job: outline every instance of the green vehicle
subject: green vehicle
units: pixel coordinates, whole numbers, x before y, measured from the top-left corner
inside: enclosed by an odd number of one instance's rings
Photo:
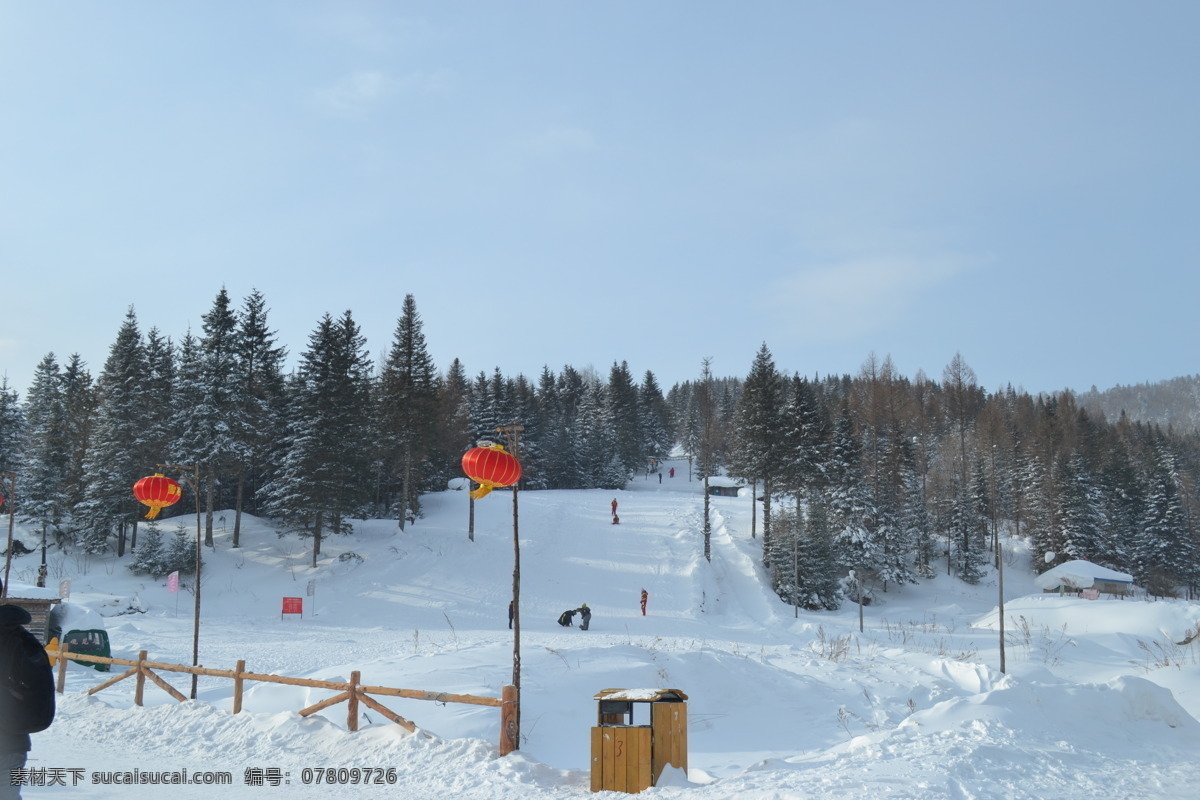
[[[95,656],[112,657],[108,633],[103,626],[103,618],[96,612],[84,606],[64,602],[53,607],[50,613],[48,633],[48,642],[56,639],[61,643],[68,645],[70,652]],[[110,670],[110,665],[105,663],[76,662],[91,667],[104,673]]]

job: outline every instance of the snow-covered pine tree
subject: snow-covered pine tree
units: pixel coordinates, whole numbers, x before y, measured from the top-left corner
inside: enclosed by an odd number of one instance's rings
[[[874,513],[869,504],[869,494],[862,475],[861,448],[848,407],[844,404],[835,426],[825,474],[826,506],[837,559],[842,567],[865,571],[873,570],[879,565],[881,548],[867,524],[867,519]]]
[[[21,465],[25,443],[25,421],[18,393],[10,387],[6,374],[0,377],[0,472],[17,473]],[[20,502],[6,497],[6,503],[13,502],[15,507],[19,507]]]
[[[412,294],[407,294],[394,333],[393,340],[378,381],[378,393],[381,451],[385,481],[398,481],[393,503],[400,530],[419,515],[420,492],[428,488],[425,478],[430,469],[429,460],[436,442],[434,424],[438,399],[435,367],[428,353],[421,320]]]
[[[150,521],[140,539],[139,546],[135,549],[133,558],[127,567],[136,574],[147,575],[156,578],[168,574],[173,570],[165,570],[166,554],[162,533],[156,521]]]
[[[648,453],[644,448],[644,437],[638,403],[638,392],[627,363],[623,361],[619,364],[614,362],[610,371],[606,395],[608,402],[615,446],[623,477],[620,483],[622,487],[628,479],[646,469]]]
[[[545,488],[578,488],[578,478],[573,443],[573,430],[565,412],[556,377],[547,366],[543,368],[539,378],[537,393],[541,422],[540,471]]]
[[[24,405],[26,426],[25,445],[21,470],[21,517],[39,528],[45,537],[52,530],[57,532],[69,509],[66,488],[69,452],[67,440],[67,422],[61,370],[53,353],[48,353],[39,364]]]
[[[196,534],[194,530],[189,531],[181,522],[177,527],[171,538],[166,541],[162,558],[162,564],[160,568],[160,575],[168,575],[172,572],[178,571],[182,575],[190,575],[195,574],[197,557],[196,548]],[[201,556],[201,569],[203,569],[203,560]]]
[[[92,434],[97,400],[97,395],[91,375],[78,353],[73,353],[62,370],[62,393],[67,428],[65,432],[66,471],[63,488],[66,495],[69,514],[68,529],[63,533],[72,538],[81,521],[75,516],[75,511],[82,506],[87,483],[84,462]]]
[[[729,470],[751,482],[762,481],[763,515],[763,563],[770,563],[773,490],[783,477],[786,471],[782,434],[785,424],[783,416],[786,402],[785,384],[775,365],[770,351],[764,341],[757,353],[745,380],[735,412],[729,459]]]
[[[831,424],[829,413],[822,403],[816,387],[807,379],[797,375],[792,378],[788,387],[786,406],[783,411],[779,436],[782,453],[782,471],[781,488],[798,497],[808,496],[823,485],[830,446]]]
[[[473,443],[470,424],[469,401],[470,385],[466,377],[465,370],[460,360],[455,358],[438,384],[438,414],[436,454],[434,458],[435,474],[442,487],[449,479],[463,477],[461,466],[461,456]]]
[[[638,390],[638,408],[643,439],[642,446],[645,453],[658,458],[664,458],[670,455],[674,442],[670,432],[672,428],[669,411],[661,389],[653,372],[647,369]]]
[[[951,524],[953,542],[951,556],[959,578],[969,584],[977,584],[982,579],[987,556],[984,546],[986,539],[986,517],[982,512],[983,505],[977,491],[981,483],[979,479],[960,487],[955,499]]]
[[[203,334],[194,350],[182,357],[178,377],[178,392],[172,423],[171,459],[175,464],[197,466],[205,503],[204,544],[213,545],[213,519],[222,477],[236,475],[249,456],[249,444],[239,437],[247,432],[249,427],[244,418],[246,405],[242,396],[236,316],[231,308],[228,293],[222,288],[202,321]]]
[[[1069,458],[1058,473],[1059,488],[1058,495],[1062,504],[1061,517],[1061,532],[1064,554],[1072,559],[1098,560],[1097,556],[1103,549],[1104,532],[1108,525],[1104,511],[1104,499],[1081,453],[1076,453]]]
[[[1105,507],[1104,513],[1108,525],[1099,544],[1100,548],[1096,556],[1097,562],[1109,568],[1127,572],[1132,569],[1134,544],[1140,534],[1141,522],[1145,515],[1146,497],[1146,487],[1144,479],[1131,458],[1128,445],[1124,438],[1128,432],[1127,427],[1111,451],[1100,477],[1100,489]]]
[[[364,340],[349,310],[337,322],[327,313],[310,336],[308,347],[302,356],[293,390],[283,459],[277,476],[263,491],[269,498],[268,511],[283,520],[286,526],[313,538],[312,565],[316,567],[324,532],[352,533],[348,518],[359,513],[369,498],[371,426],[363,422],[371,419],[370,377],[371,364]]]
[[[598,380],[593,378],[588,381],[578,409],[578,438],[576,446],[585,488],[623,488],[622,467],[616,447],[611,414],[606,395],[606,387]]]
[[[287,349],[277,344],[276,333],[270,329],[265,299],[259,291],[255,290],[245,298],[237,319],[236,345],[239,369],[237,378],[241,385],[238,395],[243,407],[235,422],[245,427],[234,435],[244,448],[244,460],[238,465],[234,523],[231,546],[240,547],[241,517],[248,500],[252,509],[257,511],[257,490],[273,473],[278,446],[279,432],[285,429],[286,399],[283,369]]]
[[[721,464],[721,451],[720,426],[718,416],[718,407],[719,399],[716,395],[715,383],[711,369],[711,358],[705,358],[702,362],[702,376],[695,389],[695,403],[699,426],[695,452],[696,466],[703,482],[703,549],[706,560],[711,562],[711,523],[709,485],[709,478],[717,474]]]
[[[1135,545],[1134,580],[1156,596],[1175,597],[1181,587],[1195,587],[1197,580],[1197,541],[1193,523],[1187,515],[1181,491],[1181,478],[1176,455],[1163,437],[1157,436],[1154,441],[1153,460],[1148,469],[1147,484],[1148,491],[1141,533]]]
[[[97,553],[108,548],[108,538],[116,529],[120,551],[126,528],[144,508],[133,498],[132,487],[137,480],[153,472],[155,464],[146,464],[137,446],[150,421],[147,399],[141,385],[148,368],[145,349],[134,310],[130,306],[97,382],[98,401],[93,431],[84,461],[84,472],[87,482],[83,499],[75,515],[86,527],[82,532],[81,543],[86,552]]]

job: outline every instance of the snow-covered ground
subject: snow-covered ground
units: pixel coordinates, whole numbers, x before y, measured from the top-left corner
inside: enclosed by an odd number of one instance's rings
[[[144,708],[133,705],[133,681],[126,680],[89,697],[85,691],[112,676],[72,664],[53,728],[35,736],[30,767],[65,785],[24,788],[26,798],[131,798],[163,796],[165,787],[93,784],[107,773],[227,771],[231,786],[169,786],[171,797],[562,798],[589,796],[589,731],[596,717],[595,693],[607,688],[676,688],[688,694],[690,773],[668,775],[647,796],[704,800],[786,798],[1193,798],[1200,780],[1200,644],[1176,645],[1200,620],[1200,602],[1046,597],[1036,588],[1020,542],[1011,543],[1005,577],[1007,675],[999,672],[997,585],[994,576],[971,588],[947,576],[878,594],[859,633],[858,607],[848,603],[837,613],[795,613],[776,599],[764,580],[748,497],[715,499],[711,565],[702,556],[700,488],[678,461],[675,478],[640,477],[622,491],[524,491],[519,495],[523,691],[521,751],[500,758],[498,709],[386,698],[384,703],[422,728],[416,736],[364,708],[358,733],[345,730],[345,703],[305,719],[296,711],[333,694],[330,690],[249,683],[242,714],[232,715],[232,681],[201,677],[197,702],[178,703],[149,683]],[[320,568],[310,569],[308,544],[249,519],[239,549],[230,548],[231,511],[218,518],[215,551],[205,550],[200,660],[207,667],[232,670],[240,658],[252,672],[343,681],[356,669],[367,684],[498,697],[512,675],[512,639],[506,615],[513,570],[512,493],[500,490],[476,503],[475,542],[467,538],[468,507],[465,493],[449,491],[424,497],[425,517],[402,533],[393,521],[362,522],[356,535],[326,540]],[[117,656],[190,664],[193,634],[191,593],[170,594],[165,581],[133,576],[122,561],[51,556],[51,583],[71,577],[71,599],[102,612]],[[395,784],[306,785],[316,771],[356,768],[360,777],[394,776]],[[586,602],[594,611],[590,631],[559,627],[558,614]],[[282,597],[305,597],[304,617],[280,615]],[[14,579],[31,580],[38,555],[15,559]],[[191,678],[168,672],[166,678],[187,695]],[[194,516],[164,523],[167,534],[181,523],[194,534]],[[619,501],[620,526],[610,524],[613,494]],[[638,609],[642,588],[650,593],[646,617]],[[37,536],[17,530],[30,546]]]

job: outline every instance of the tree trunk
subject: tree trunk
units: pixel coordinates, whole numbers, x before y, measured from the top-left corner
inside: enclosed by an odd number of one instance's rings
[[[312,567],[316,568],[321,547],[321,541],[323,518],[323,511],[317,511],[314,521],[312,563]]]
[[[240,548],[240,525],[244,498],[245,476],[245,469],[239,471],[235,505],[235,519],[232,537],[232,548]]]
[[[764,501],[763,526],[763,562],[764,566],[770,566],[770,558],[769,553],[772,542],[772,536],[771,527],[772,523],[771,494],[771,484],[769,478],[764,478],[763,503]]]
[[[407,513],[409,490],[409,485],[411,477],[411,448],[406,446],[403,458],[401,481],[401,492],[399,502],[399,529],[404,532]]]
[[[214,547],[213,536],[214,502],[215,477],[211,471],[206,478],[205,526],[204,545],[210,547]]]

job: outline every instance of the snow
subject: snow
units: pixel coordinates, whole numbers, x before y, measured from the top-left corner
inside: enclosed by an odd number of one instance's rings
[[[612,491],[531,491],[518,494],[521,564],[522,748],[500,758],[498,708],[380,697],[381,703],[420,726],[415,736],[363,707],[358,732],[347,731],[345,703],[302,719],[297,710],[333,695],[332,690],[249,682],[242,713],[232,714],[232,680],[202,676],[196,701],[181,703],[147,682],[144,707],[134,706],[130,679],[88,696],[87,690],[116,675],[71,665],[54,726],[35,736],[30,765],[68,786],[24,787],[25,798],[211,798],[589,798],[589,731],[597,716],[596,694],[613,687],[638,695],[669,687],[688,695],[689,771],[669,770],[645,796],[702,800],[805,798],[1192,798],[1200,775],[1200,656],[1195,645],[1178,645],[1200,621],[1200,602],[1043,596],[1020,541],[1008,541],[1005,586],[1006,673],[1001,673],[996,575],[970,587],[942,573],[918,586],[878,588],[859,633],[857,605],[834,612],[796,612],[773,596],[761,567],[760,539],[750,537],[751,497],[713,497],[712,563],[703,560],[701,483],[687,480],[686,462],[669,463],[677,477],[640,476],[618,494],[622,525],[610,525]],[[475,542],[468,541],[466,493],[446,490],[423,498],[425,517],[401,533],[395,521],[361,521],[354,536],[326,539],[319,568],[311,569],[308,544],[248,519],[239,549],[231,549],[232,511],[218,517],[215,550],[205,550],[199,661],[209,668],[232,669],[241,658],[251,672],[344,681],[357,669],[366,684],[497,697],[512,677],[512,640],[506,612],[513,572],[512,493],[500,490],[476,503]],[[51,584],[72,577],[72,601],[103,613],[115,656],[191,664],[192,594],[169,594],[165,580],[134,576],[115,558],[51,557]],[[135,772],[230,772],[232,786],[104,785],[91,781]],[[559,612],[587,602],[594,612],[589,632],[556,625]],[[304,783],[338,770],[396,782],[362,785]],[[40,554],[14,559],[14,579],[32,579]],[[304,616],[281,615],[282,597],[304,597]],[[191,678],[166,672],[164,677],[187,695]],[[642,588],[649,592],[648,614],[638,608]],[[36,533],[17,528],[29,544]]]
[[[1050,569],[1035,578],[1035,585],[1042,589],[1054,589],[1061,585],[1068,585],[1080,589],[1092,587],[1096,580],[1131,583],[1133,579],[1132,575],[1112,570],[1085,560],[1072,560]]]

